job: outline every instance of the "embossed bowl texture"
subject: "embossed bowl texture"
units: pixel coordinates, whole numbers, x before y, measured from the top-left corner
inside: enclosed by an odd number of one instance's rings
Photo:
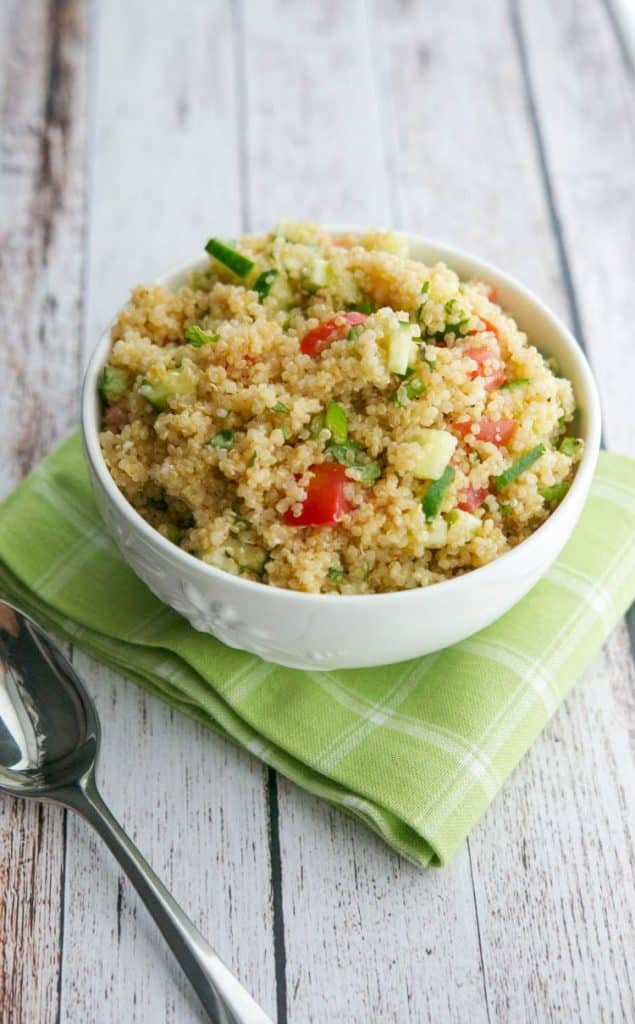
[[[572,381],[579,412],[578,431],[585,441],[585,451],[569,493],[547,521],[528,539],[490,564],[453,579],[419,589],[384,594],[349,596],[299,593],[235,577],[196,559],[161,536],[128,503],[110,476],[99,446],[100,405],[97,388],[98,376],[110,350],[110,325],[100,338],[86,370],[82,396],[82,433],[94,496],[105,525],[127,562],[158,598],[184,616],[198,630],[211,634],[227,645],[250,652],[277,664],[309,670],[373,666],[413,658],[451,645],[487,626],[520,600],[548,569],[569,537],[581,513],[593,475],[600,443],[600,411],[596,387],[589,366],[578,344],[563,323],[527,289],[505,273],[478,258],[415,235],[408,235],[412,257],[430,263],[443,260],[465,279],[474,278],[494,284],[499,301],[544,354],[556,357],[561,372]],[[188,274],[207,265],[206,257],[181,266],[161,278],[161,283],[175,287],[185,282]],[[364,230],[340,226],[332,230]]]

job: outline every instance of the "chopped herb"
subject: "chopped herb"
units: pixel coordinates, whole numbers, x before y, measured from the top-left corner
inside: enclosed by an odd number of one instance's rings
[[[584,442],[580,439],[567,436],[562,439],[559,448],[560,452],[565,455],[572,458],[578,455],[584,446]]]
[[[200,348],[204,346],[218,341],[220,335],[218,333],[212,334],[205,332],[199,325],[191,325],[186,329],[185,336],[186,340],[195,348]]]
[[[340,444],[329,442],[326,448],[336,462],[355,471],[360,482],[370,482],[381,477],[381,465],[376,461],[371,459],[358,442],[350,440],[345,443]]]
[[[344,579],[344,572],[342,568],[333,567],[329,569],[327,575],[329,579],[335,582],[342,582]]]
[[[518,378],[507,381],[500,386],[497,390],[510,390],[526,385],[530,383],[530,378]]]
[[[539,492],[540,494],[546,502],[560,502],[564,497],[568,491],[570,486],[567,482],[562,482],[543,488],[539,488]]]
[[[350,328],[347,334],[347,340],[352,341],[356,339],[362,332],[365,329],[363,324],[358,324]]]
[[[503,518],[507,518],[512,512],[514,507],[513,503],[503,503],[499,502],[498,506],[500,513]]]
[[[541,443],[524,454],[502,473],[494,477],[495,486],[497,490],[501,490],[505,488],[519,477],[523,473],[531,467],[545,452],[545,446]]]
[[[215,238],[210,238],[205,247],[209,255],[213,257],[239,277],[244,278],[252,271],[255,265],[251,260],[244,256],[235,249],[227,245]]]
[[[259,302],[262,303],[269,293],[275,278],[279,272],[275,269],[269,269],[260,273],[253,286],[253,290],[257,292],[259,296]]]
[[[370,483],[380,478],[382,470],[379,462],[375,460],[369,460],[368,462],[356,464],[350,467],[356,475],[357,479],[363,483]]]
[[[233,512],[232,514],[234,517],[234,525],[236,529],[240,530],[251,527],[251,523],[249,520],[238,513]]]
[[[277,413],[289,413],[289,408],[283,403],[278,401],[271,407],[271,411]]]
[[[336,445],[344,445],[348,438],[348,422],[345,410],[338,402],[329,402],[326,409],[325,420],[325,426],[331,433],[333,441]]]
[[[425,358],[423,358],[423,362],[427,364],[430,370],[432,371],[436,370],[436,361]]]
[[[106,364],[103,368],[99,381],[98,389],[101,396],[104,401],[111,403],[118,401],[124,394],[129,384],[129,375],[127,370]]]
[[[412,371],[408,374],[404,375],[406,378],[391,396],[391,400],[396,404],[400,406],[404,406],[410,401],[414,400],[422,395],[426,390],[426,386],[419,376]]]
[[[222,430],[216,433],[210,440],[208,444],[214,447],[222,449],[229,449],[232,447],[234,438],[234,431],[229,429],[225,430]]]
[[[439,512],[446,492],[455,477],[455,470],[451,466],[447,466],[438,479],[431,481],[426,490],[421,502],[422,510],[427,522],[429,522],[436,518]]]

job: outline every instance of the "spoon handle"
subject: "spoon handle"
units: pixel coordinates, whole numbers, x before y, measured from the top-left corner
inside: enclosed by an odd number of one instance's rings
[[[95,829],[104,840],[143,900],[214,1024],[272,1024],[270,1019],[220,960],[153,871],[112,814],[98,792],[92,771],[77,784],[64,792],[64,802],[82,815]]]

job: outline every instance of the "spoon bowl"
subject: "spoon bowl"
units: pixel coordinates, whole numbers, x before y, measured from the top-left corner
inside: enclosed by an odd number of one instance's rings
[[[98,715],[91,699],[67,658],[46,632],[16,607],[0,600],[0,790],[14,796],[58,803],[79,812],[104,839],[142,898],[194,988],[211,1020],[219,1024],[272,1024],[268,1017],[227,969],[151,869],[102,800],[95,783],[95,769],[99,749],[100,733]]]

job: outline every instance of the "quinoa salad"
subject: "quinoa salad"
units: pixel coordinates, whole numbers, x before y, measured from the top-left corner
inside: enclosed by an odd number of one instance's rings
[[[335,235],[313,224],[282,222],[270,234],[207,242],[208,265],[175,290],[160,285],[138,286],[112,329],[112,350],[100,379],[102,407],[101,449],[113,480],[131,505],[168,540],[208,564],[260,583],[314,593],[371,594],[427,586],[482,566],[519,544],[547,519],[569,488],[584,443],[572,431],[575,408],[573,389],[498,303],[493,288],[483,281],[463,281],[443,262],[429,267],[410,258],[406,238],[388,231]]]

